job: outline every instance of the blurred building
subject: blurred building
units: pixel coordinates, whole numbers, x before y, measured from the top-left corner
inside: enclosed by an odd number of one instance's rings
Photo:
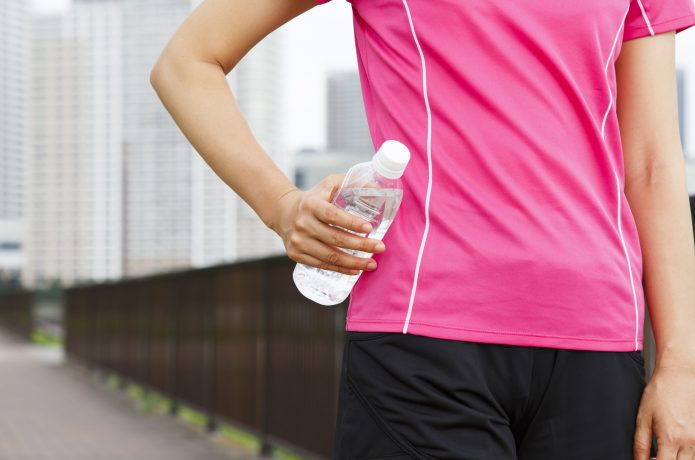
[[[371,139],[366,117],[358,71],[353,69],[345,71],[334,71],[328,76],[327,87],[327,149],[332,150],[374,151],[373,143]]]
[[[150,71],[170,36],[191,11],[190,0],[119,0],[124,7],[124,20],[122,29],[123,51],[123,81],[124,109],[123,113],[124,187],[124,235],[123,260],[125,277],[191,266],[191,182],[192,154],[190,145],[156,95],[149,82]],[[85,3],[91,0],[78,0]]]
[[[120,6],[109,2],[78,4],[66,13],[34,17],[31,26],[30,90],[27,102],[28,128],[25,176],[25,245],[24,282],[32,286],[59,280],[66,285],[85,280],[101,280],[119,278],[122,273],[122,190],[123,45],[121,33],[124,18]]]
[[[371,160],[373,153],[367,150],[358,151],[352,150],[330,150],[300,149],[295,156],[295,165],[294,182],[296,186],[303,190],[310,189],[318,183],[328,175],[344,173],[352,166],[357,163]]]
[[[29,256],[25,269],[27,285],[59,279],[63,284],[139,275],[275,253],[284,250],[281,239],[266,227],[254,211],[214,174],[193,149],[158,98],[149,81],[150,71],[166,42],[198,2],[189,0],[76,0],[67,12],[35,18],[33,32],[31,119],[32,128],[26,189],[29,195],[27,237]],[[282,153],[280,129],[282,30],[268,36],[248,53],[228,77],[229,84],[254,136],[287,175],[288,164]]]
[[[24,128],[24,101],[26,97],[25,84],[26,79],[27,37],[26,31],[28,18],[25,0],[0,0],[0,284],[18,282],[22,260],[21,242],[22,216],[22,159]]]
[[[124,170],[124,235],[123,258],[125,276],[133,276],[191,266],[202,266],[244,257],[262,256],[283,248],[281,240],[263,224],[251,208],[217,177],[192,148],[160,101],[149,83],[149,75],[152,67],[167,41],[179,25],[201,1],[193,0],[113,0],[124,5],[123,38],[124,111],[123,126]],[[252,131],[268,153],[282,166],[284,161],[278,157],[281,141],[279,137],[280,65],[281,49],[278,31],[267,37],[245,56],[228,77],[238,103]],[[99,0],[77,0],[83,3],[99,3]]]
[[[356,163],[370,160],[375,151],[368,127],[361,90],[358,70],[332,72],[328,77],[326,102],[327,106],[327,150],[301,149],[295,153],[294,162],[294,183],[301,189],[305,190],[311,188],[328,175],[345,172]]]

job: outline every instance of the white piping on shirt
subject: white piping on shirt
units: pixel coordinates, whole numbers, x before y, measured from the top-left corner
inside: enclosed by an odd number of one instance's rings
[[[425,60],[413,23],[407,0],[403,0],[403,4],[406,12],[414,41],[420,56],[422,71],[422,83],[425,106],[427,114],[427,145],[428,167],[428,184],[425,202],[425,227],[422,238],[416,264],[410,299],[407,313],[403,328],[403,335],[407,332],[418,282],[419,272],[427,236],[429,229],[429,207],[432,184],[431,138],[431,112],[428,98]]]
[[[630,283],[632,291],[635,315],[635,352],[638,348],[638,323],[639,317],[637,298],[629,255],[624,237],[622,232],[621,221],[621,199],[623,192],[621,188],[620,180],[617,171],[614,166],[614,173],[616,180],[618,202],[617,205],[617,221],[619,237],[625,254],[627,264]],[[608,82],[608,73],[607,75],[608,66],[612,59],[618,37],[623,26],[629,10],[629,5],[617,31],[612,46],[611,51],[604,67],[604,76]],[[601,133],[602,138],[605,145],[605,123],[608,115],[613,105],[613,96],[610,87],[610,83],[608,83],[609,103],[603,118]],[[640,5],[641,8],[641,3],[637,0]]]
[[[607,74],[608,66],[611,62],[616,45],[618,37],[623,26],[626,18],[629,11],[629,5],[628,8],[624,14],[621,24],[616,33],[613,42],[609,55],[604,66],[604,76],[608,82]],[[613,101],[613,97],[612,92],[610,89],[610,83],[608,86],[609,97],[610,97],[608,106],[604,114],[602,122],[601,131],[601,135],[605,142],[605,125],[607,117],[612,107]]]
[[[633,277],[631,265],[628,252],[621,228],[621,196],[622,194],[620,182],[617,172],[614,169],[618,194],[617,219],[619,233],[622,245],[626,258],[630,282],[633,296],[633,300],[635,311],[635,352],[638,348],[638,307],[635,287]]]
[[[654,35],[655,34],[650,21],[648,17],[641,1],[642,0],[637,0],[637,2],[640,8],[643,17],[650,33],[650,35]]]

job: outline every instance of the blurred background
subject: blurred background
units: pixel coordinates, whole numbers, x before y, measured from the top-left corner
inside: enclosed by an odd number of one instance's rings
[[[170,36],[199,0],[0,0],[0,294],[0,322],[6,327],[0,338],[0,407],[0,460],[19,458],[44,459],[119,458],[252,458],[257,455],[293,458],[330,458],[346,304],[327,310],[300,297],[291,283],[292,264],[288,261],[280,238],[264,226],[254,212],[213,174],[182,135],[149,84],[149,71]],[[289,22],[254,47],[228,76],[227,80],[252,131],[273,160],[298,187],[308,189],[329,174],[344,171],[375,153],[366,122],[357,70],[350,3],[334,0]],[[691,197],[695,190],[695,29],[677,34],[677,72],[679,120]],[[152,426],[149,416],[159,408],[200,428],[200,440],[164,418]],[[135,429],[149,434],[128,448],[121,441]],[[70,380],[86,369],[80,384],[97,376],[99,381],[87,389]],[[119,406],[122,393],[139,407],[132,414]],[[74,443],[74,432],[87,433],[99,441]],[[60,431],[73,411],[72,431]],[[114,386],[118,395],[101,393]]]
[[[213,174],[182,135],[148,83],[151,67],[176,27],[198,2],[189,0],[105,1],[101,0],[39,1],[2,0],[2,138],[2,213],[0,267],[3,283],[33,287],[115,279],[276,253],[284,249],[278,236],[264,227],[254,212]],[[325,170],[335,172],[374,152],[365,119],[357,73],[349,3],[339,1],[305,14],[265,38],[228,76],[228,81],[255,136],[287,176],[306,188]]]

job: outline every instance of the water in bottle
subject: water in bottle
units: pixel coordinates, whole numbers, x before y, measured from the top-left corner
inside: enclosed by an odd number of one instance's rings
[[[381,240],[396,216],[403,194],[401,177],[410,158],[409,152],[406,146],[396,140],[386,140],[370,161],[356,164],[347,172],[341,186],[332,202],[336,206],[369,222],[373,230],[366,236]],[[307,298],[322,305],[335,305],[347,298],[362,272],[355,275],[349,275],[330,270],[324,270],[298,262],[293,273],[293,279],[299,291]],[[337,248],[342,251],[361,257],[370,257],[371,253],[345,248]],[[364,236],[365,234],[340,227],[342,230]]]

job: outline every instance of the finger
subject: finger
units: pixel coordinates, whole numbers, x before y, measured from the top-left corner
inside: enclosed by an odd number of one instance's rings
[[[341,227],[359,233],[370,232],[372,229],[371,225],[368,221],[357,216],[353,215],[329,202],[318,202],[312,209],[315,217],[319,220],[324,223]]]
[[[358,270],[354,270],[339,266],[335,265],[328,264],[308,254],[304,253],[296,257],[296,261],[305,265],[311,266],[317,268],[334,271],[344,274],[352,276],[359,274],[361,272]]]
[[[341,174],[332,174],[325,177],[321,184],[320,194],[324,201],[332,202],[344,179],[346,172]]]
[[[385,246],[381,240],[374,238],[370,238],[348,232],[338,227],[326,225],[317,220],[310,224],[312,230],[317,238],[326,244],[337,247],[356,250],[368,253],[379,253],[385,251]]]
[[[677,460],[678,446],[671,444],[657,444],[657,460]]]
[[[305,249],[304,252],[316,258],[329,265],[335,265],[350,269],[373,271],[373,268],[369,268],[368,264],[372,262],[376,263],[373,259],[369,258],[358,257],[326,244],[316,239],[310,239],[304,244]]]
[[[651,417],[640,414],[639,413],[636,419],[636,425],[633,443],[633,450],[634,460],[650,460],[650,452],[652,441]]]

